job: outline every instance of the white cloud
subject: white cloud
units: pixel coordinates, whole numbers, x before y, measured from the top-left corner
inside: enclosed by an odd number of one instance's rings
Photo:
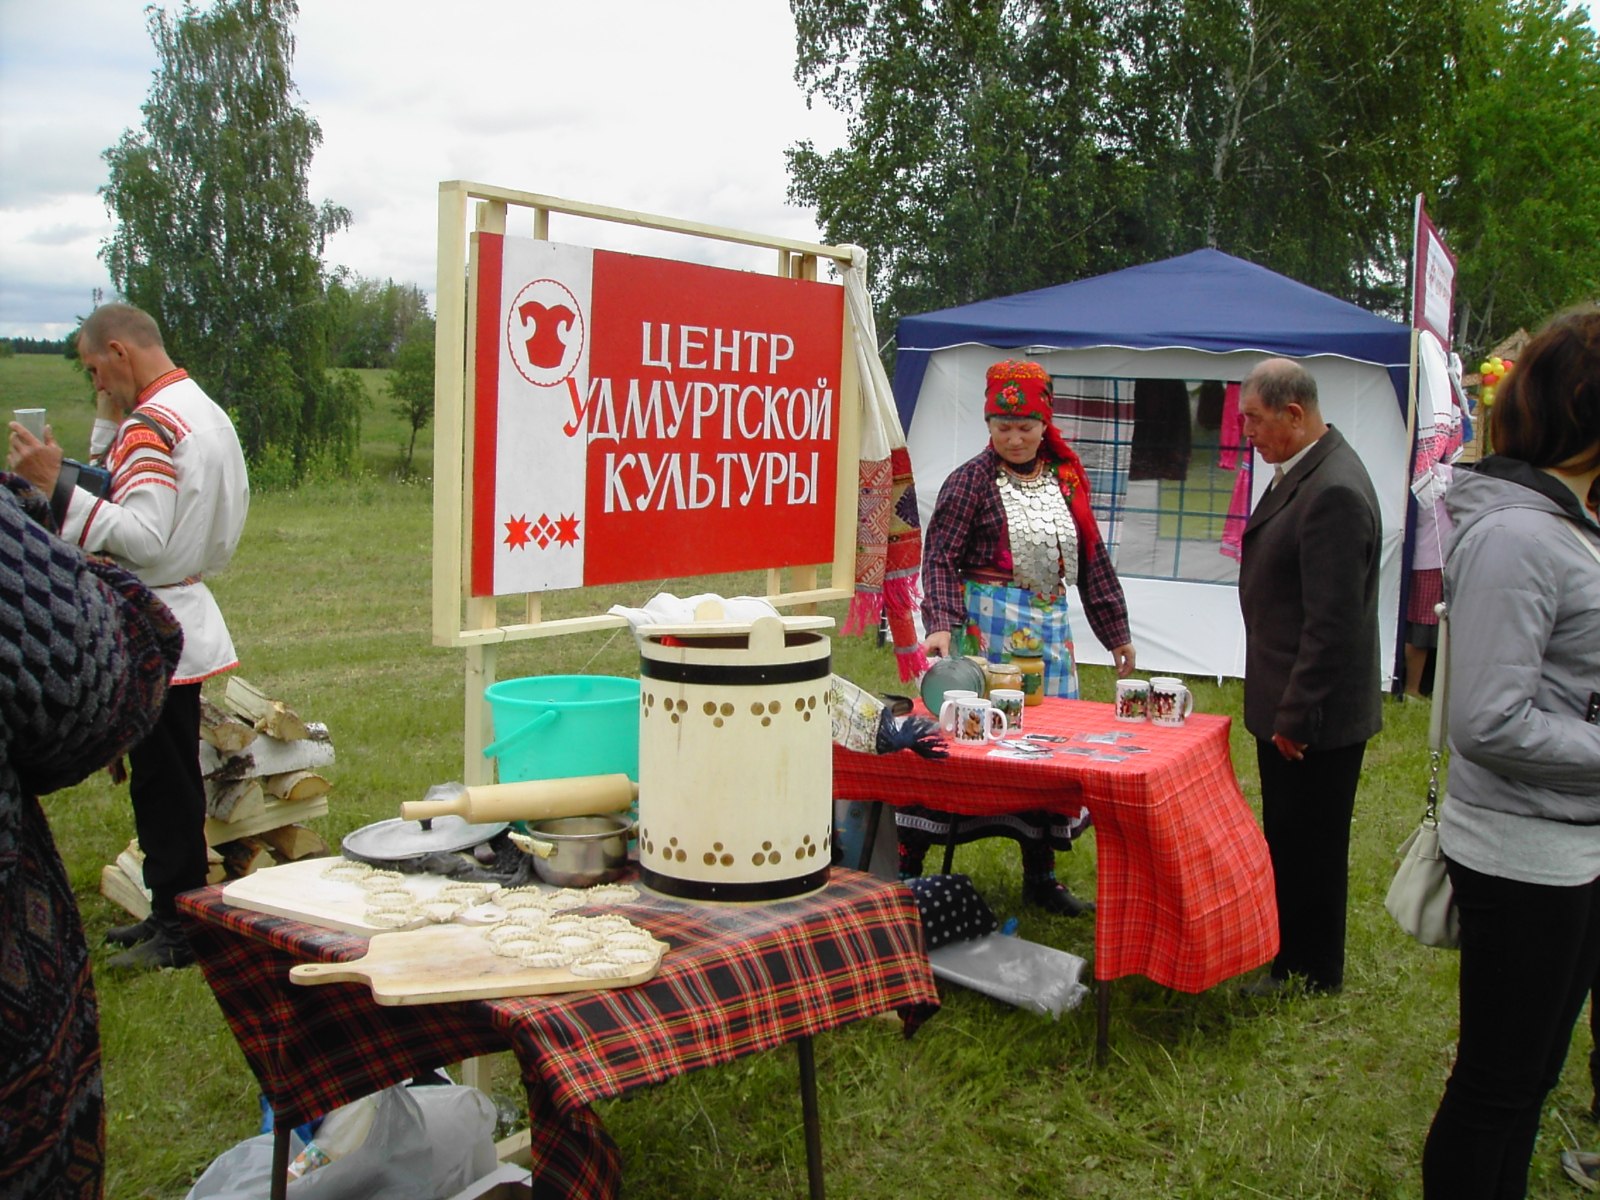
[[[325,259],[370,276],[434,286],[438,183],[459,178],[774,235],[817,239],[814,215],[786,204],[785,147],[804,138],[837,145],[843,126],[831,113],[808,111],[793,78],[794,34],[786,0],[590,0],[586,3],[390,0],[301,0],[294,75],[303,102],[324,133],[310,176],[311,195],[349,207],[354,227],[331,240]],[[94,253],[111,225],[95,192],[106,179],[101,153],[140,120],[155,61],[140,6],[128,0],[0,0],[0,333],[58,336],[89,306],[91,288],[111,286]],[[551,232],[558,239],[770,270],[770,253],[556,217]]]

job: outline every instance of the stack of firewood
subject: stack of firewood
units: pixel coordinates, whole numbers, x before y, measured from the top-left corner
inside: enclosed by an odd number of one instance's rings
[[[209,884],[246,875],[260,868],[329,853],[325,840],[302,823],[327,814],[330,783],[318,770],[334,763],[334,750],[326,725],[304,721],[290,708],[237,676],[229,677],[219,706],[202,697],[200,760],[207,796],[206,838],[210,860]],[[112,863],[102,868],[101,893],[137,917],[149,914],[150,897],[143,885],[143,853],[135,839]]]

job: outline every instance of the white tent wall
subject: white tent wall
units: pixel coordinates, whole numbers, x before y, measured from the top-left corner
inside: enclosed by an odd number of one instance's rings
[[[982,412],[985,374],[991,363],[1006,357],[1032,357],[1057,376],[1238,381],[1268,355],[1259,351],[1207,352],[1180,347],[1144,350],[1107,346],[1070,349],[1030,348],[1026,351],[968,344],[937,350],[930,357],[907,437],[924,527],[928,524],[940,486],[951,471],[977,453],[988,440]],[[1340,430],[1364,461],[1378,496],[1383,535],[1379,605],[1382,645],[1380,665],[1386,691],[1391,685],[1400,618],[1402,551],[1406,519],[1410,458],[1405,420],[1390,376],[1383,366],[1332,356],[1300,358],[1316,379],[1323,416]],[[1162,672],[1219,677],[1244,676],[1244,630],[1235,585],[1123,576],[1140,673]],[[1107,665],[1111,658],[1090,630],[1075,588],[1071,592],[1074,638],[1080,662]],[[1256,501],[1271,472],[1256,460]]]

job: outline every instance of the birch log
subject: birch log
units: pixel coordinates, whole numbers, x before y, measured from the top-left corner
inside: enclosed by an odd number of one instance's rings
[[[200,734],[206,743],[225,754],[244,749],[257,737],[257,731],[202,696]]]
[[[223,697],[223,705],[259,731],[286,740],[297,740],[308,736],[306,723],[283,702],[272,698],[247,681],[235,675],[228,678]]]

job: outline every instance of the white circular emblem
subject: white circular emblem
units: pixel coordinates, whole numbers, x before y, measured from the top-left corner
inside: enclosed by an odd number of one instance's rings
[[[520,374],[536,387],[555,387],[572,374],[581,358],[585,337],[585,319],[576,297],[565,285],[554,279],[540,278],[528,283],[518,292],[509,309],[506,320],[507,345],[513,362]]]

